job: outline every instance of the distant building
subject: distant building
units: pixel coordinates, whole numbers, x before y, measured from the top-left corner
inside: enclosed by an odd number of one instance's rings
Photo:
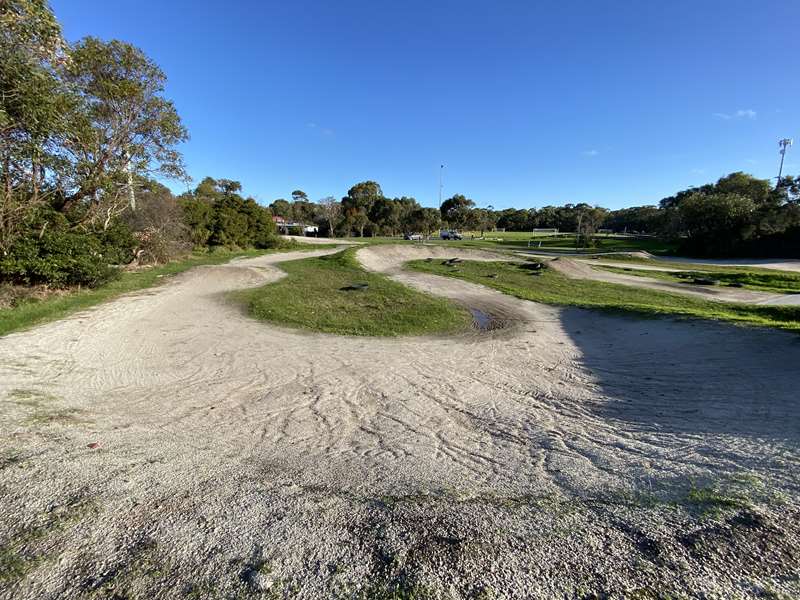
[[[283,217],[275,215],[272,218],[279,233],[286,235],[290,234],[290,230],[295,229],[304,235],[309,236],[316,236],[318,233],[318,227],[314,225],[309,225],[302,223],[290,221]]]

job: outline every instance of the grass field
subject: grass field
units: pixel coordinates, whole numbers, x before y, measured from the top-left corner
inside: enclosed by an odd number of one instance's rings
[[[708,269],[703,265],[702,270],[697,270],[697,265],[693,265],[694,270],[666,271],[627,269],[623,267],[617,267],[598,265],[594,268],[627,275],[639,276],[681,283],[686,283],[695,278],[713,279],[723,286],[732,286],[761,291],[777,293],[800,293],[800,273],[795,273],[766,269],[754,269],[738,267],[724,267]]]
[[[412,269],[458,278],[488,286],[519,298],[548,304],[629,312],[644,316],[675,315],[698,318],[720,320],[793,330],[800,330],[800,307],[786,306],[747,305],[709,301],[684,295],[595,281],[571,279],[551,269],[544,269],[541,275],[535,276],[532,271],[518,264],[501,262],[463,262],[454,267],[445,266],[441,261],[414,261],[408,264]]]
[[[151,287],[162,283],[170,277],[197,266],[220,264],[239,257],[252,257],[274,252],[306,249],[310,250],[325,248],[324,244],[314,246],[296,243],[274,250],[250,250],[235,252],[220,250],[207,253],[196,253],[186,259],[139,271],[122,272],[119,278],[97,288],[72,289],[63,294],[54,295],[41,300],[27,299],[10,308],[0,309],[0,336],[64,317],[127,293]]]
[[[277,282],[262,287],[235,293],[233,297],[247,304],[250,314],[256,318],[277,324],[335,334],[369,336],[388,336],[434,334],[441,334],[467,329],[472,322],[468,311],[448,301],[418,292],[378,274],[366,272],[354,258],[355,248],[337,254],[282,263],[279,267],[289,275]]]
[[[425,242],[440,245],[474,248],[513,249],[534,249],[575,251],[575,233],[534,235],[530,232],[485,232],[484,238],[480,239],[480,232],[465,232],[461,241],[445,241],[433,236]],[[660,255],[674,254],[677,249],[674,245],[654,238],[643,238],[609,235],[600,235],[595,238],[596,246],[591,248],[581,248],[579,252],[629,252],[641,250]],[[403,242],[402,237],[368,237],[362,238],[354,237],[342,238],[348,241],[369,244],[402,243],[415,243],[409,241]]]

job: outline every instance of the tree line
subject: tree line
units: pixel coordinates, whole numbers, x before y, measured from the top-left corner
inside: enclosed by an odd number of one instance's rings
[[[177,199],[156,178],[188,180],[178,145],[189,137],[172,102],[164,96],[165,74],[137,47],[122,41],[87,37],[71,45],[64,39],[58,22],[45,0],[1,0],[0,5],[0,259],[0,281],[26,284],[97,285],[116,275],[121,265],[164,261],[193,247],[269,247],[279,242],[269,211],[254,201],[240,196],[241,185],[228,180],[204,180],[193,193]]]
[[[130,43],[88,37],[71,44],[64,39],[59,23],[44,0],[0,0],[0,282],[57,285],[96,285],[113,277],[124,265],[162,262],[193,249],[273,247],[280,244],[272,218],[318,225],[321,235],[346,236],[398,235],[404,233],[431,235],[443,227],[484,233],[498,228],[516,231],[550,228],[576,233],[588,245],[599,230],[661,236],[677,241],[685,253],[701,255],[800,255],[800,180],[784,176],[777,186],[738,171],[707,185],[685,189],[655,204],[614,210],[583,203],[525,209],[482,207],[461,193],[446,199],[439,208],[426,207],[410,196],[386,197],[377,181],[358,182],[340,199],[329,196],[313,203],[302,190],[294,190],[290,200],[278,199],[266,207],[244,194],[237,180],[205,178],[194,189],[176,197],[157,179],[189,180],[178,147],[189,135],[172,102],[164,94],[166,76],[150,58]]]
[[[415,232],[430,235],[441,227],[472,231],[479,235],[498,229],[508,231],[532,231],[536,229],[554,229],[566,233],[577,233],[582,242],[589,245],[598,232],[655,236],[675,242],[684,253],[701,256],[800,256],[800,179],[790,176],[783,177],[774,188],[769,181],[739,171],[720,178],[717,182],[683,190],[654,204],[613,210],[584,203],[525,209],[512,208],[497,210],[490,206],[482,208],[461,193],[445,200],[439,209],[426,208],[410,197],[386,198],[377,182],[368,181],[355,184],[340,201],[328,196],[317,203],[311,202],[302,190],[294,190],[291,201],[280,198],[269,205],[271,212],[290,221],[317,225],[324,236],[373,236]]]

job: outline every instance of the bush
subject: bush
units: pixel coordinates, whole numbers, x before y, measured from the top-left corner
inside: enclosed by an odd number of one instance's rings
[[[70,231],[51,230],[29,235],[18,240],[4,256],[0,257],[0,280],[22,284],[48,284],[58,287],[74,285],[98,286],[116,277],[118,270],[110,266],[101,240],[94,235]]]
[[[132,232],[134,250],[131,260],[136,259],[139,264],[154,264],[165,263],[174,258],[184,255],[190,251],[192,247],[189,228],[184,221],[186,217],[184,209],[172,195],[168,189],[154,182],[149,182],[148,186],[138,194],[136,211],[128,211],[121,217]]]

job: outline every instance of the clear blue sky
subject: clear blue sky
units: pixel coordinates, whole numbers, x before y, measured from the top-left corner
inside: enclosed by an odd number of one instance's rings
[[[389,196],[410,195],[429,206],[437,203],[439,165],[445,163],[444,197],[461,192],[483,205],[527,207],[583,201],[612,208],[655,202],[681,188],[710,181],[738,169],[766,178],[776,176],[778,137],[800,137],[800,82],[796,70],[800,4],[794,0],[631,0],[403,1],[109,0],[50,0],[71,41],[88,34],[133,42],[160,64],[169,78],[168,90],[192,136],[183,149],[190,174],[197,180],[207,175],[241,180],[246,191],[265,204],[300,187],[314,200],[327,195],[341,197],[354,182],[374,178]],[[788,172],[800,172],[800,144],[789,152]]]

